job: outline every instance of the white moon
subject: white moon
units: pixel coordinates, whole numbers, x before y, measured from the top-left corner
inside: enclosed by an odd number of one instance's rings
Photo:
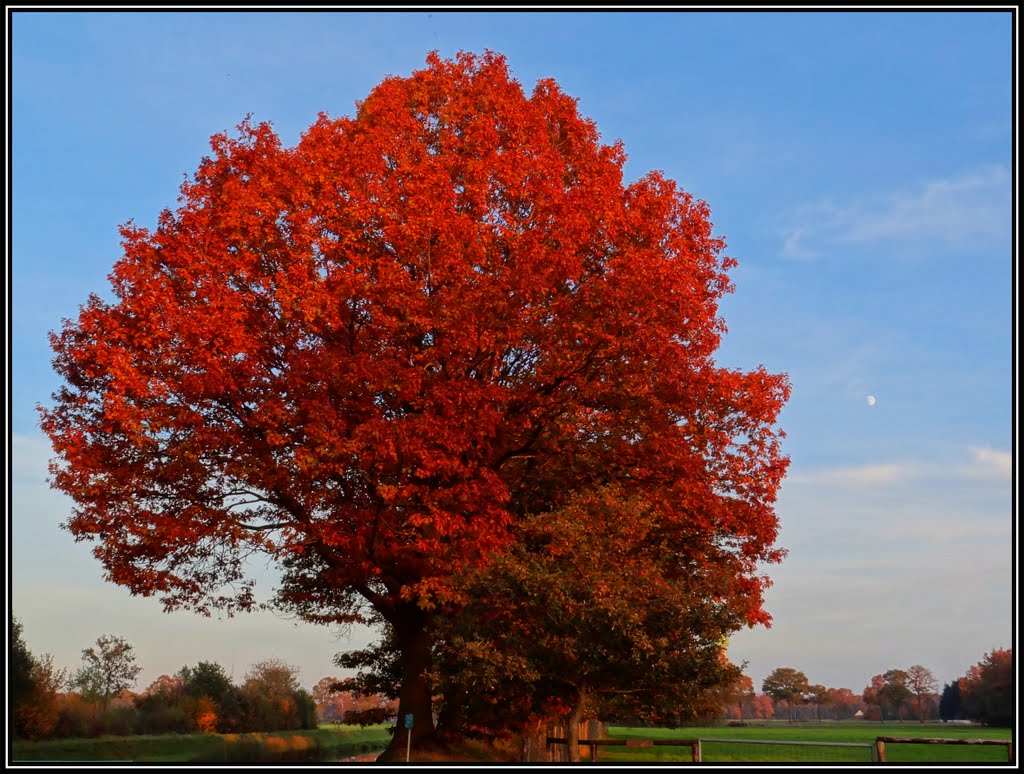
[[[872,395],[868,395],[866,399],[866,401],[869,406],[873,406],[876,402],[876,398]]]

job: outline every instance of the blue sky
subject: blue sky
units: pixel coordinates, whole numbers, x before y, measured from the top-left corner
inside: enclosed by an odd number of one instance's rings
[[[553,77],[596,123],[605,141],[623,140],[630,179],[657,168],[710,205],[714,225],[740,263],[721,311],[729,328],[718,357],[721,365],[789,373],[794,392],[780,419],[792,464],[778,503],[785,562],[768,570],[775,581],[765,600],[775,625],[734,635],[729,650],[758,686],[775,666],[797,667],[814,682],[861,691],[875,673],[922,663],[943,683],[961,675],[988,651],[1015,642],[1013,330],[1013,18],[1008,11],[968,12],[422,12],[14,13],[10,24],[11,77],[10,378],[10,603],[32,650],[71,668],[100,634],[115,633],[134,643],[143,672],[138,686],[199,660],[215,660],[239,677],[257,660],[278,656],[300,667],[303,684],[339,672],[330,662],[337,651],[365,644],[373,634],[359,629],[348,636],[266,614],[223,620],[162,612],[159,604],[104,583],[99,563],[59,527],[70,501],[46,488],[47,447],[35,411],[58,385],[46,337],[93,292],[108,293],[107,275],[120,254],[116,226],[130,219],[151,226],[208,149],[209,135],[233,128],[246,114],[271,122],[288,146],[323,112],[346,116],[380,79],[422,68],[427,52],[498,51],[527,90],[540,78]],[[269,593],[273,570],[254,567]]]

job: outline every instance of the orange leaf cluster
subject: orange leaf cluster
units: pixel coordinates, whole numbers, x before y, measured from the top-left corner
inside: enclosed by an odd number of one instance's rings
[[[139,594],[159,594],[167,607],[244,609],[254,604],[242,561],[253,552],[267,552],[287,569],[282,598],[314,620],[355,620],[366,603],[387,619],[403,605],[445,597],[448,577],[507,544],[517,519],[565,506],[572,496],[612,481],[631,493],[644,492],[666,523],[734,557],[736,572],[726,593],[760,601],[759,562],[779,560],[774,499],[786,467],[774,423],[789,390],[785,376],[718,368],[712,358],[725,327],[716,303],[731,287],[722,238],[713,235],[708,207],[656,172],[626,184],[621,144],[602,144],[596,128],[552,80],[543,81],[527,96],[500,56],[462,54],[450,61],[431,56],[424,70],[380,83],[348,118],[319,117],[294,147],[284,147],[269,125],[243,121],[236,136],[217,135],[194,176],[182,186],[178,208],[161,213],[157,228],[122,227],[124,254],[111,273],[112,300],[95,296],[52,337],[56,369],[65,382],[41,417],[57,453],[52,482],[77,502],[67,527],[77,538],[91,540],[111,579]],[[758,603],[747,606],[750,623],[767,621]]]

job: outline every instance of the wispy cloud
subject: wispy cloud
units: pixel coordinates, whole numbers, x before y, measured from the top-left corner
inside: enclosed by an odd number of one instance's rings
[[[818,470],[792,474],[787,477],[787,482],[795,484],[826,485],[846,485],[855,486],[889,484],[902,482],[913,476],[918,470],[918,466],[911,463],[880,463]]]
[[[1012,456],[1010,452],[986,446],[967,446],[966,451],[967,460],[939,462],[907,461],[886,462],[818,469],[791,471],[786,480],[790,484],[859,487],[902,484],[912,479],[963,478],[1009,481],[1012,471]]]
[[[959,248],[980,244],[990,244],[1009,236],[1011,227],[1011,176],[1004,166],[995,166],[968,172],[954,178],[933,180],[916,189],[900,191],[838,205],[829,201],[801,209],[783,236],[782,257],[795,259],[812,259],[833,248],[843,245],[888,242]]]
[[[998,450],[993,448],[972,446],[969,450],[971,457],[971,463],[960,470],[964,475],[975,478],[986,478],[1009,479],[1012,471],[1012,456],[1010,452]]]

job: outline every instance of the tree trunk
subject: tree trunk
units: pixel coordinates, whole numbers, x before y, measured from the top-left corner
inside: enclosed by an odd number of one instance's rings
[[[400,686],[398,715],[395,732],[389,745],[378,757],[377,761],[405,761],[407,747],[418,748],[434,737],[431,690],[428,680],[428,675],[431,665],[431,644],[426,631],[427,615],[414,604],[405,604],[395,616],[393,626],[401,654],[402,677]],[[413,729],[407,729],[407,718],[412,714]]]
[[[538,719],[522,730],[521,762],[525,763],[536,762],[542,762],[546,760],[545,752],[547,748],[545,726],[542,720]]]
[[[452,688],[445,693],[443,706],[437,713],[437,721],[435,727],[435,732],[439,740],[462,736],[458,729],[463,727],[465,716],[464,708],[467,703],[468,695],[463,691]]]
[[[587,693],[585,688],[581,688],[575,705],[567,721],[568,725],[566,734],[569,762],[580,762],[579,739],[579,729],[583,719],[583,710]]]

